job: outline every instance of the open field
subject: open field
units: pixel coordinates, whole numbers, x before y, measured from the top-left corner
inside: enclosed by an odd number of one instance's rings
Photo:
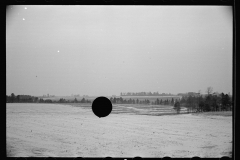
[[[123,113],[127,114],[144,115],[161,115],[172,114],[176,114],[176,112],[173,108],[173,106],[163,105],[153,105],[135,104],[113,104],[112,112],[110,113],[117,114]],[[83,107],[81,108],[91,109],[91,104],[75,103],[69,103],[64,105],[69,105],[77,107]],[[187,113],[187,108],[183,107],[181,107],[181,109],[180,113]]]
[[[149,110],[149,106],[139,105],[118,105],[113,107],[113,111],[108,117],[102,118],[98,118],[92,113],[90,105],[77,104],[67,105],[57,104],[14,103],[10,104],[6,104],[6,127],[7,152],[8,156],[19,157],[80,157],[133,157],[137,156],[146,157],[191,157],[195,156],[204,157],[214,157],[231,156],[232,146],[232,117],[229,112],[221,113],[226,116],[219,115],[201,114],[185,114],[175,115],[153,116],[154,115],[162,115],[161,112],[167,112],[171,111],[171,106],[162,106],[158,107],[154,106]]]
[[[230,111],[222,111],[220,112],[211,112],[197,113],[193,113],[193,115],[208,116],[232,116],[232,112]]]

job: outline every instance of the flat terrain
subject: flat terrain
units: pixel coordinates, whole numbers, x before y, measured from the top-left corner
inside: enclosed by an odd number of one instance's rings
[[[115,114],[119,114],[126,113],[124,114],[147,115],[169,115],[176,114],[176,112],[173,108],[173,106],[167,105],[153,105],[135,104],[113,104],[112,112],[111,113]],[[91,104],[72,103],[64,104],[65,105],[69,105],[77,107],[79,107],[87,109],[91,109]],[[183,107],[181,107],[180,113],[187,113],[187,108]]]
[[[23,104],[14,103],[12,104],[6,104],[6,118],[7,152],[8,156],[19,157],[49,157],[105,157],[109,156],[114,157],[133,157],[137,156],[146,157],[162,157],[166,156],[173,157],[191,157],[195,156],[204,157],[214,157],[231,156],[232,146],[232,117],[229,112],[223,116],[219,115],[193,114],[165,115],[153,114],[154,109],[158,112],[154,107],[146,114],[142,114],[141,109],[145,108],[143,112],[146,110],[146,106],[114,106],[113,111],[108,117],[102,118],[98,118],[93,114],[89,105],[75,105],[75,106],[55,104]]]
[[[198,113],[194,113],[193,115],[208,116],[232,116],[232,112],[228,111],[222,111],[220,112],[210,112]]]

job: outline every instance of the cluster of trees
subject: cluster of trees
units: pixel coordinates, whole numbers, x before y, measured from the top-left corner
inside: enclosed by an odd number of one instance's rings
[[[115,98],[111,97],[110,100],[113,104],[150,104],[150,101],[148,99],[142,100],[140,100],[136,99],[138,100],[132,99],[131,98],[127,100],[122,98],[123,97],[118,98],[114,97]]]
[[[158,99],[153,102],[152,101],[152,105],[172,105],[173,107],[174,103],[174,99],[172,97],[172,100],[169,100],[167,99],[163,101],[162,99],[160,100]]]
[[[192,96],[184,97],[180,100],[180,106],[183,106],[188,108],[188,111],[193,112],[198,112],[217,111],[231,111],[232,109],[233,103],[231,99],[228,94],[221,93],[220,95],[215,95],[209,94],[205,97],[200,96],[196,97]]]
[[[67,100],[63,98],[60,98],[57,102],[56,100],[54,101],[50,99],[46,99],[46,100],[41,99],[40,98],[39,103],[91,103],[91,101],[87,99],[83,98],[81,99],[83,100],[77,100],[76,98],[73,100]]]
[[[120,95],[123,96],[169,96],[173,95],[169,93],[170,94],[164,93],[160,94],[157,92],[152,93],[150,92],[135,92],[137,93],[132,92],[122,93],[122,91]]]
[[[177,101],[174,105],[174,110],[176,110],[179,115],[181,108],[180,106],[180,102]]]
[[[174,105],[174,101],[173,97],[172,100],[167,100],[169,99],[164,100],[160,99],[162,100],[157,99],[154,101],[150,102],[150,100],[149,99],[141,100],[138,99],[134,100],[136,99],[131,99],[131,98],[127,100],[128,99],[124,99],[121,97],[117,98],[115,97],[111,97],[110,100],[113,104],[145,104],[150,105],[148,104],[157,105]]]
[[[6,95],[6,103],[19,103],[34,102],[38,102],[38,97],[36,97],[28,95],[18,95],[16,96],[13,92],[10,96]]]
[[[91,101],[87,99],[83,98],[83,99],[78,101],[76,98],[73,100],[68,100],[61,98],[57,101],[58,100],[54,100],[48,99],[44,100],[44,99],[28,95],[19,95],[15,96],[15,95],[13,92],[10,96],[6,95],[6,103],[91,103]]]
[[[74,100],[66,100],[62,98],[60,98],[60,100],[56,102],[61,103],[91,103],[91,101],[87,99],[83,98],[81,98],[83,99],[79,101],[75,98]]]

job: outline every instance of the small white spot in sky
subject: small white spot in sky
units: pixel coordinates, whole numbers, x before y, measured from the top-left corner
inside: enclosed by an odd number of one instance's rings
[[[25,20],[25,18],[22,19]]]
[[[24,8],[27,9],[27,7]]]
[[[56,51],[59,52],[59,51],[60,50]]]

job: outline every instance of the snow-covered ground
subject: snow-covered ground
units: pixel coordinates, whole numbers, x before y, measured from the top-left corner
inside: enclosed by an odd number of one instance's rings
[[[133,157],[137,156],[146,157],[191,157],[195,156],[204,157],[215,157],[230,156],[232,149],[232,116],[207,116],[186,114],[178,115],[153,116],[149,115],[125,114],[126,113],[116,114],[112,113],[108,117],[102,118],[98,118],[92,113],[91,108],[73,107],[73,106],[53,104],[15,104],[6,104],[6,120],[7,150],[8,156],[21,157],[80,157]]]

